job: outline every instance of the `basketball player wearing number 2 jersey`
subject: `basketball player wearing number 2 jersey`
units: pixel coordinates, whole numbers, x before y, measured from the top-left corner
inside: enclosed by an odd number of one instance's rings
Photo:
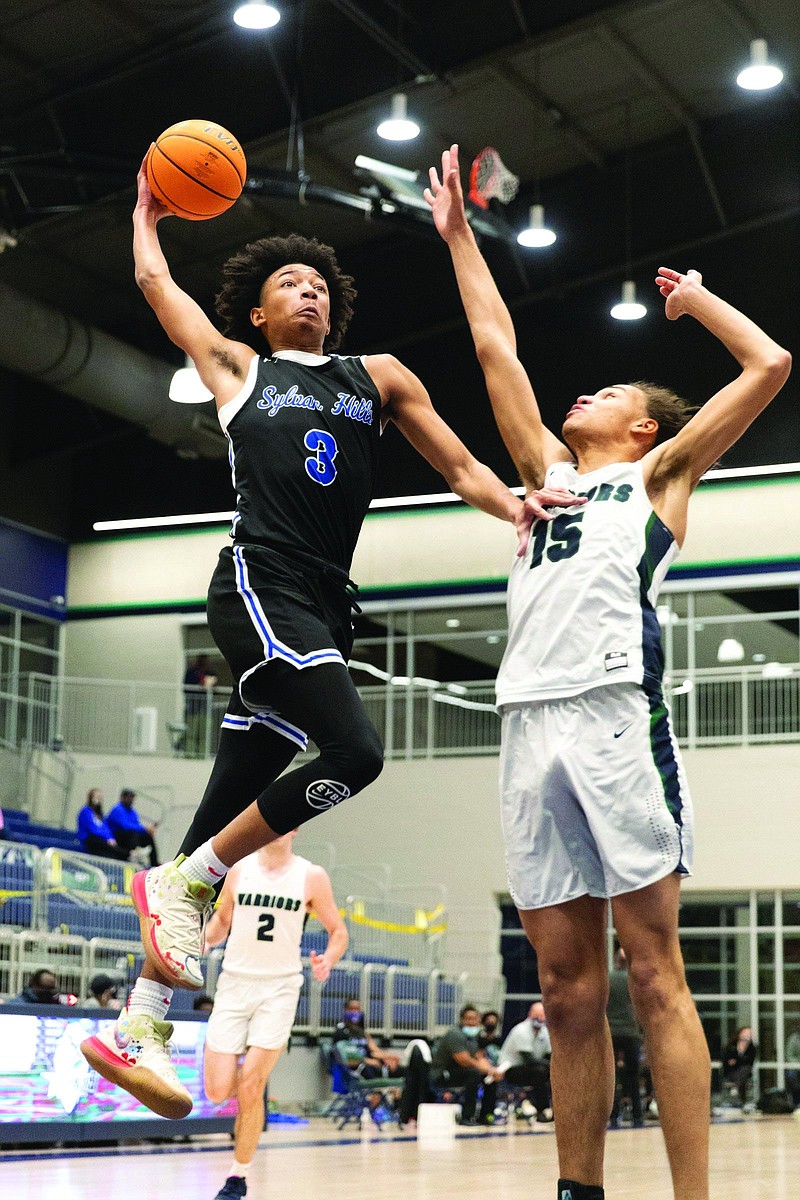
[[[204,1072],[206,1096],[218,1104],[235,1095],[239,1104],[234,1133],[234,1163],[216,1200],[230,1200],[247,1194],[247,1171],[255,1152],[264,1123],[264,1091],[271,1072],[287,1042],[293,1023],[302,982],[301,939],[306,918],[312,910],[329,934],[324,953],[310,953],[312,974],[323,983],[348,946],[348,934],[332,893],[330,880],[324,869],[293,853],[295,830],[238,863],[228,875],[206,933],[207,948],[227,939],[222,970],[208,1024]]]
[[[629,987],[646,1039],[676,1200],[708,1200],[709,1054],[686,982],[678,938],[679,880],[691,867],[692,822],[689,798],[661,689],[663,661],[655,604],[659,586],[685,535],[689,497],[705,471],[732,445],[778,392],[789,374],[790,356],[745,316],[706,289],[698,272],[659,268],[656,280],[671,320],[688,313],[720,340],[738,362],[742,372],[694,413],[670,391],[647,383],[617,384],[580,396],[567,412],[560,440],[544,427],[528,377],[517,357],[513,323],[466,222],[455,147],[443,153],[441,178],[432,167],[427,197],[437,229],[447,243],[499,430],[527,489],[558,485],[575,493],[574,505],[535,524],[527,551],[512,567],[508,593],[509,641],[496,684],[503,725],[501,757],[502,816],[511,891],[536,956],[552,1044],[551,1075],[560,1171],[558,1200],[602,1200],[604,1137],[613,1099],[614,1061],[605,1013],[608,990],[606,925],[608,900],[629,966]]]

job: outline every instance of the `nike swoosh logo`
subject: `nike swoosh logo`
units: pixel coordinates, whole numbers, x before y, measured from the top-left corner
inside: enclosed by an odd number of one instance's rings
[[[613,734],[614,738],[616,739],[620,737],[629,728],[632,722]]]

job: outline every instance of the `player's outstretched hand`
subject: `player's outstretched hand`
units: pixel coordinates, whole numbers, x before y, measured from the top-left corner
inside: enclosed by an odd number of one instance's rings
[[[324,982],[329,978],[331,969],[324,955],[312,950],[310,956],[311,969],[316,980],[320,982]]]
[[[517,557],[523,557],[527,549],[531,527],[538,520],[549,522],[553,520],[556,514],[548,510],[552,507],[568,507],[584,505],[587,501],[586,497],[576,496],[567,489],[555,487],[548,487],[532,491],[525,499],[515,523],[518,537]]]
[[[152,147],[152,143],[141,164],[137,177],[137,186],[138,190],[136,207],[139,211],[144,210],[156,221],[166,216],[175,215],[153,195],[147,177],[146,166]]]
[[[669,268],[659,267],[656,282],[662,295],[666,298],[665,313],[668,319],[674,320],[687,311],[692,298],[702,286],[702,276],[698,271],[690,270],[684,275]]]
[[[448,241],[467,226],[460,176],[457,144],[453,145],[442,153],[441,180],[435,166],[429,169],[430,187],[425,189],[424,196],[431,208],[435,226],[444,240]]]

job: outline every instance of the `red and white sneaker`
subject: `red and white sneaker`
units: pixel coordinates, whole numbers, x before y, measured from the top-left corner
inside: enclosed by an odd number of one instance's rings
[[[180,1081],[170,1059],[170,1039],[174,1026],[145,1014],[130,1015],[126,1009],[121,1012],[116,1022],[104,1022],[100,1032],[81,1042],[81,1052],[92,1067],[106,1079],[122,1088],[161,1117],[180,1120],[191,1112],[194,1103],[189,1093]]]
[[[201,966],[204,926],[213,909],[215,894],[213,887],[197,881],[188,881],[178,868],[185,858],[182,854],[173,862],[134,875],[131,891],[133,902],[139,916],[142,940],[146,956],[152,966],[171,981],[173,986],[190,990],[202,990],[204,982]]]

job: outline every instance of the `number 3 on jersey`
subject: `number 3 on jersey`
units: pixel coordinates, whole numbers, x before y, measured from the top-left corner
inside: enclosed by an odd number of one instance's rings
[[[553,562],[573,557],[579,549],[582,531],[579,527],[584,514],[580,512],[575,514],[560,514],[551,523],[540,519],[534,527],[532,552],[530,568],[534,569],[540,565],[544,556],[549,533],[550,545],[546,552],[548,560]]]
[[[307,432],[304,439],[304,446],[311,452],[311,456],[305,459],[305,469],[310,478],[315,482],[323,486],[328,486],[336,479],[337,469],[334,464],[334,460],[338,453],[338,448],[335,438],[327,431],[312,429]]]

